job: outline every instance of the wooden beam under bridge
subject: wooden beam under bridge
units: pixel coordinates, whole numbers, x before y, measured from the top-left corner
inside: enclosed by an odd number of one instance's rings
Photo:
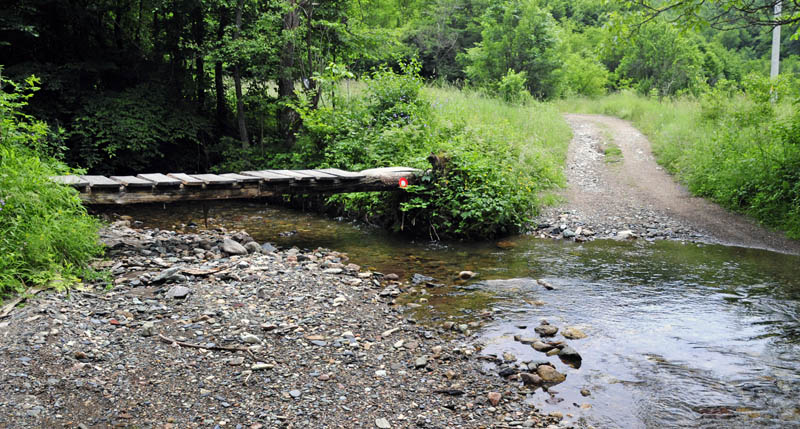
[[[400,180],[405,178],[408,184],[415,184],[423,171],[407,167],[384,167],[355,172],[332,169],[306,170],[267,170],[220,174],[186,174],[182,173],[160,174],[139,174],[135,176],[102,176],[92,175],[52,176],[51,181],[69,185],[79,190],[81,200],[87,205],[118,205],[167,202],[258,198],[290,194],[331,194],[357,192],[392,191],[400,189]]]

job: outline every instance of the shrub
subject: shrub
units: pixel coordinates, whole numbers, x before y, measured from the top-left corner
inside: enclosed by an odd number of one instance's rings
[[[397,231],[436,238],[460,238],[475,239],[506,234],[522,229],[538,205],[537,195],[541,191],[563,183],[561,168],[569,138],[569,130],[555,110],[529,101],[521,105],[510,105],[498,100],[456,90],[423,87],[414,67],[404,66],[401,74],[385,68],[375,72],[366,80],[363,98],[335,104],[346,108],[334,109],[330,106],[315,110],[301,110],[307,138],[301,144],[319,148],[325,155],[320,165],[357,170],[382,166],[403,165],[430,170],[429,156],[437,156],[439,168],[425,175],[419,184],[408,187],[406,192],[349,194],[332,197],[330,201],[353,214],[367,217]],[[508,84],[509,91],[516,92],[525,86]]]
[[[67,186],[57,185],[49,180],[49,176],[68,173],[69,169],[60,161],[38,154],[39,148],[46,145],[47,125],[22,113],[29,92],[36,89],[34,79],[30,79],[21,87],[3,79],[2,86],[10,86],[10,91],[0,90],[0,232],[0,296],[22,291],[26,286],[47,285],[55,281],[63,286],[77,280],[76,276],[83,274],[87,262],[102,251],[97,236],[99,222],[87,214],[78,197],[77,191]]]
[[[527,73],[524,71],[516,73],[510,68],[504,77],[501,80],[498,86],[498,92],[501,98],[507,102],[512,103],[516,103],[524,100],[530,95],[526,89],[525,84],[527,77]]]

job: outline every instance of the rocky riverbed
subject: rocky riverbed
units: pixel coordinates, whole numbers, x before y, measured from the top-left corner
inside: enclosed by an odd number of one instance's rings
[[[324,250],[279,249],[254,242],[245,232],[218,230],[186,234],[150,229],[133,229],[126,220],[116,222],[102,232],[109,259],[97,265],[112,272],[113,288],[95,286],[41,295],[0,323],[0,428],[65,427],[218,427],[222,428],[321,427],[440,427],[569,427],[560,413],[544,416],[524,401],[529,392],[561,382],[564,369],[542,362],[518,362],[514,356],[485,356],[472,335],[479,323],[424,326],[407,317],[396,297],[402,294],[424,295],[424,288],[438,286],[432,282],[405,283],[395,275],[364,271],[339,252]],[[578,354],[563,342],[546,340],[554,330],[543,325],[542,338],[520,339],[549,354]]]

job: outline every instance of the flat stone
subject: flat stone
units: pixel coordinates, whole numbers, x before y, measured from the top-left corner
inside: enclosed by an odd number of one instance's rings
[[[268,242],[266,242],[261,245],[261,248],[264,253],[273,252],[277,251],[278,249],[270,243]]]
[[[383,418],[379,418],[375,420],[375,425],[377,428],[384,429],[391,429],[391,426],[387,419]]]
[[[499,392],[488,392],[487,397],[492,406],[497,406],[501,400],[502,396]]]
[[[295,389],[288,392],[292,398],[298,398],[302,395],[301,391]]]
[[[168,268],[159,273],[152,281],[154,283],[160,283],[171,279],[177,275],[183,268],[179,266]]]
[[[251,369],[254,370],[264,370],[273,369],[275,365],[259,362],[252,365],[251,364]]]
[[[536,350],[542,352],[547,352],[553,349],[554,347],[548,344],[541,341],[536,341],[531,344],[531,346]]]
[[[535,338],[523,337],[519,336],[515,336],[514,339],[522,344],[531,345],[537,342],[539,342],[539,340]]]
[[[191,291],[188,287],[180,286],[172,286],[168,291],[166,295],[169,298],[180,299],[184,299],[188,296]]]
[[[251,344],[259,344],[262,340],[257,336],[253,334],[244,332],[246,333],[241,333],[241,340],[246,343]]]
[[[428,361],[427,357],[424,356],[416,358],[415,363],[415,367],[418,368],[422,368],[427,366],[428,362]]]

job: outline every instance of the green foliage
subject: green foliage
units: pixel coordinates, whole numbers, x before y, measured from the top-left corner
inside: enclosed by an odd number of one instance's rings
[[[192,113],[191,109],[174,106],[168,99],[168,89],[158,86],[145,85],[121,92],[114,96],[107,94],[89,100],[81,113],[74,121],[71,137],[77,144],[77,160],[80,165],[102,173],[138,172],[152,169],[166,156],[179,156],[188,152],[193,157],[202,144],[202,139],[209,131],[209,125],[205,119]]]
[[[496,86],[510,69],[526,73],[526,86],[529,92],[538,98],[546,98],[555,94],[555,81],[554,72],[559,64],[558,49],[557,24],[548,11],[540,7],[536,0],[506,0],[489,6],[481,18],[482,32],[482,40],[460,57],[465,66],[465,74],[474,83],[490,87]]]
[[[654,90],[660,95],[671,95],[694,88],[705,80],[703,65],[703,55],[695,38],[683,36],[672,24],[658,22],[639,28],[637,37],[621,38],[608,45],[603,60],[610,68],[615,70],[616,79],[632,81],[634,87],[643,94],[647,94]],[[608,36],[614,38],[613,34]]]
[[[595,58],[591,57],[587,57],[577,53],[569,53],[565,58],[562,67],[556,71],[560,87],[559,90],[561,96],[573,96],[577,95],[591,97],[597,97],[605,94],[609,81],[609,73],[605,66]]]
[[[530,96],[526,88],[527,73],[523,71],[518,73],[516,73],[510,68],[504,77],[501,80],[498,86],[498,92],[502,99],[510,103],[516,103],[524,100]]]
[[[570,131],[554,110],[537,103],[513,106],[475,94],[465,94],[451,88],[440,89],[421,86],[416,65],[402,66],[402,74],[385,68],[377,70],[366,80],[362,95],[337,103],[341,108],[324,107],[316,110],[302,110],[305,132],[300,144],[316,148],[325,155],[321,161],[313,157],[314,150],[307,150],[305,162],[354,170],[400,164],[429,170],[428,155],[435,154],[442,163],[418,184],[409,187],[405,193],[369,194],[349,194],[332,198],[332,202],[340,204],[348,211],[376,219],[392,229],[439,238],[453,237],[473,239],[496,236],[519,230],[538,206],[537,193],[564,183],[560,166],[564,158]]]
[[[86,263],[103,249],[97,239],[98,222],[87,214],[74,189],[52,183],[49,179],[50,175],[65,174],[70,171],[63,163],[39,154],[39,149],[46,145],[47,125],[20,112],[31,93],[20,92],[35,89],[35,79],[29,79],[25,86],[19,87],[5,80],[0,80],[0,87],[10,87],[0,89],[0,232],[0,296],[22,291],[27,286],[57,284],[64,286],[77,281],[77,276],[85,272]]]

